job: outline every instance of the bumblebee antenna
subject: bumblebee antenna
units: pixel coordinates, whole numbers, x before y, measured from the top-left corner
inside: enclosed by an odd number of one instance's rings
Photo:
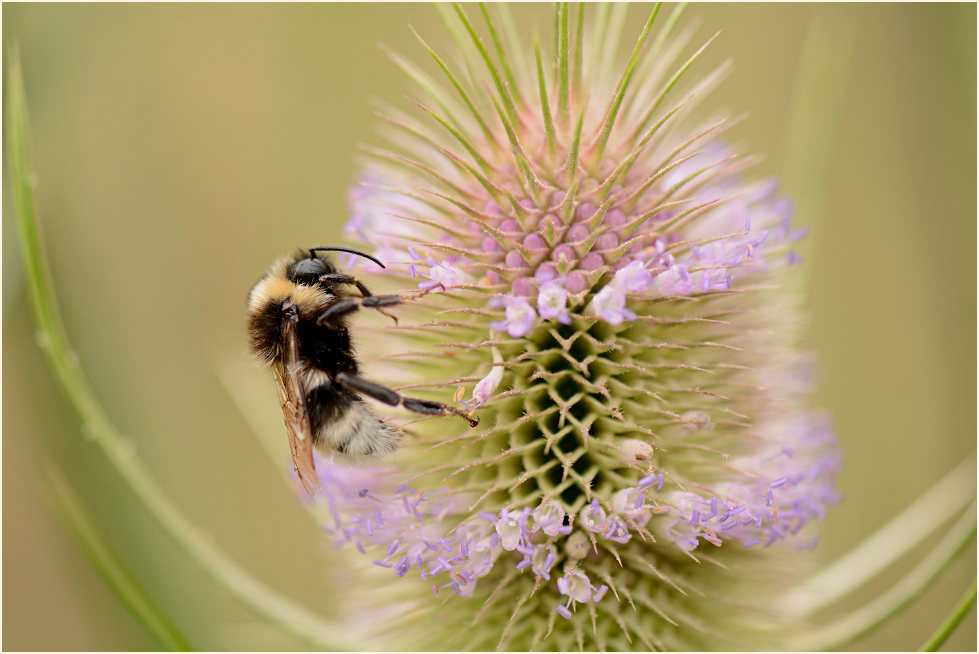
[[[376,258],[366,253],[355,249],[343,247],[331,247],[324,246],[320,247],[309,248],[310,255],[317,251],[338,251],[345,252],[363,257],[372,261],[382,268],[386,268],[382,262]]]

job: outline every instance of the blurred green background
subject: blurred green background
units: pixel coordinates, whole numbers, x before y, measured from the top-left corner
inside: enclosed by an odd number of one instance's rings
[[[346,218],[345,191],[354,179],[357,143],[380,143],[372,110],[378,98],[400,103],[411,87],[378,47],[381,42],[424,63],[408,24],[435,46],[448,40],[432,6],[410,4],[248,5],[4,4],[4,57],[19,50],[30,104],[40,217],[62,314],[83,367],[111,415],[176,503],[237,561],[281,592],[325,614],[337,600],[325,573],[336,556],[282,482],[287,455],[271,383],[246,357],[243,298],[271,260],[298,245],[339,243]],[[688,7],[684,23],[699,22],[698,42],[723,29],[696,72],[733,56],[736,69],[705,106],[750,112],[731,137],[766,157],[755,174],[782,176],[786,192],[800,200],[799,220],[813,229],[807,254],[812,322],[808,341],[819,354],[823,378],[818,401],[833,413],[846,456],[841,485],[847,500],[830,513],[816,558],[829,561],[881,525],[975,448],[976,5],[722,5]],[[145,649],[156,646],[101,580],[45,506],[40,461],[53,459],[65,469],[112,546],[197,649],[296,649],[304,645],[261,622],[184,558],[130,497],[82,431],[35,347],[5,176],[3,229],[3,647],[7,650]],[[916,649],[975,576],[974,545],[918,603],[880,631],[854,645],[858,649]],[[835,134],[793,141],[793,107],[815,106],[798,92],[807,38],[823,35],[810,43],[817,72],[837,56],[849,57]],[[251,407],[280,456],[273,462],[226,389],[228,383],[258,402]],[[951,649],[975,649],[975,610],[947,645]],[[549,12],[539,7],[517,10],[548,34]],[[637,35],[646,7],[633,6],[626,43]]]

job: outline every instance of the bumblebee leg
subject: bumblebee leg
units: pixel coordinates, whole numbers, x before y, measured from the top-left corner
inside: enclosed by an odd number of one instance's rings
[[[330,282],[354,285],[358,288],[363,298],[371,297],[375,297],[365,284],[352,275],[336,272],[324,274],[319,277],[319,282]],[[399,323],[397,317],[390,313],[379,307],[375,307],[378,312],[387,317],[393,320],[396,325]]]
[[[402,405],[405,409],[417,413],[440,416],[457,415],[463,418],[473,427],[479,424],[478,418],[463,410],[438,402],[402,396],[392,389],[359,377],[345,373],[339,373],[335,378],[336,382],[354,391],[373,398],[392,406]]]
[[[378,309],[403,303],[404,299],[399,295],[386,295],[376,296],[372,295],[367,297],[359,298],[354,297],[342,299],[328,307],[317,319],[317,325],[323,325],[337,319],[348,315],[362,308],[371,308]]]
[[[335,376],[335,381],[350,389],[373,398],[391,406],[397,406],[402,399],[396,391],[354,375],[341,372]]]
[[[351,275],[343,273],[328,273],[320,276],[319,281],[323,281],[347,284],[355,285],[358,289],[364,298],[373,297],[373,293],[360,281],[355,277]],[[397,317],[389,313],[382,308],[377,308],[378,312],[393,320],[397,325],[398,321]]]
[[[355,279],[352,283],[358,288],[364,298],[374,297],[372,292],[367,287],[367,286],[360,281]],[[376,310],[383,315],[393,320],[396,326],[398,324],[398,320],[396,316],[378,307]]]
[[[319,277],[319,282],[329,282],[358,285],[358,289],[361,284],[354,276],[343,273],[327,273]]]

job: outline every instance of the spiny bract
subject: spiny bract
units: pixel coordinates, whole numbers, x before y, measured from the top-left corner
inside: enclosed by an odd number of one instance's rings
[[[616,54],[628,7],[604,5],[569,9],[557,6],[553,51],[546,56],[517,32],[505,7],[480,10],[484,24],[478,29],[463,9],[442,10],[459,52],[456,60],[428,51],[445,81],[438,84],[423,68],[394,57],[422,91],[412,114],[385,109],[391,147],[374,151],[351,198],[350,236],[389,265],[374,281],[413,298],[398,312],[399,324],[357,333],[373,376],[441,401],[463,385],[482,424],[474,431],[454,419],[413,420],[393,411],[388,419],[408,423],[405,448],[381,469],[348,469],[320,460],[326,526],[341,542],[354,544],[388,575],[406,578],[360,600],[367,606],[410,599],[409,611],[392,623],[411,646],[447,649],[689,649],[778,646],[780,623],[772,598],[805,568],[796,552],[815,542],[809,528],[836,499],[837,446],[826,422],[809,408],[809,359],[797,350],[798,302],[785,286],[795,274],[790,203],[776,196],[774,184],[743,181],[748,160],[716,138],[729,123],[722,115],[696,123],[693,108],[723,74],[725,66],[692,84],[679,83],[702,49],[683,59],[691,35],[667,36],[679,13],[664,18],[654,9],[625,63]]]

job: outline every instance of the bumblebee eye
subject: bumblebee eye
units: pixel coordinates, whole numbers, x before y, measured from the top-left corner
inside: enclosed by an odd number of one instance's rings
[[[305,285],[315,285],[320,276],[328,272],[327,267],[325,262],[319,259],[313,258],[308,258],[297,261],[290,267],[289,274],[289,278],[293,283]]]

